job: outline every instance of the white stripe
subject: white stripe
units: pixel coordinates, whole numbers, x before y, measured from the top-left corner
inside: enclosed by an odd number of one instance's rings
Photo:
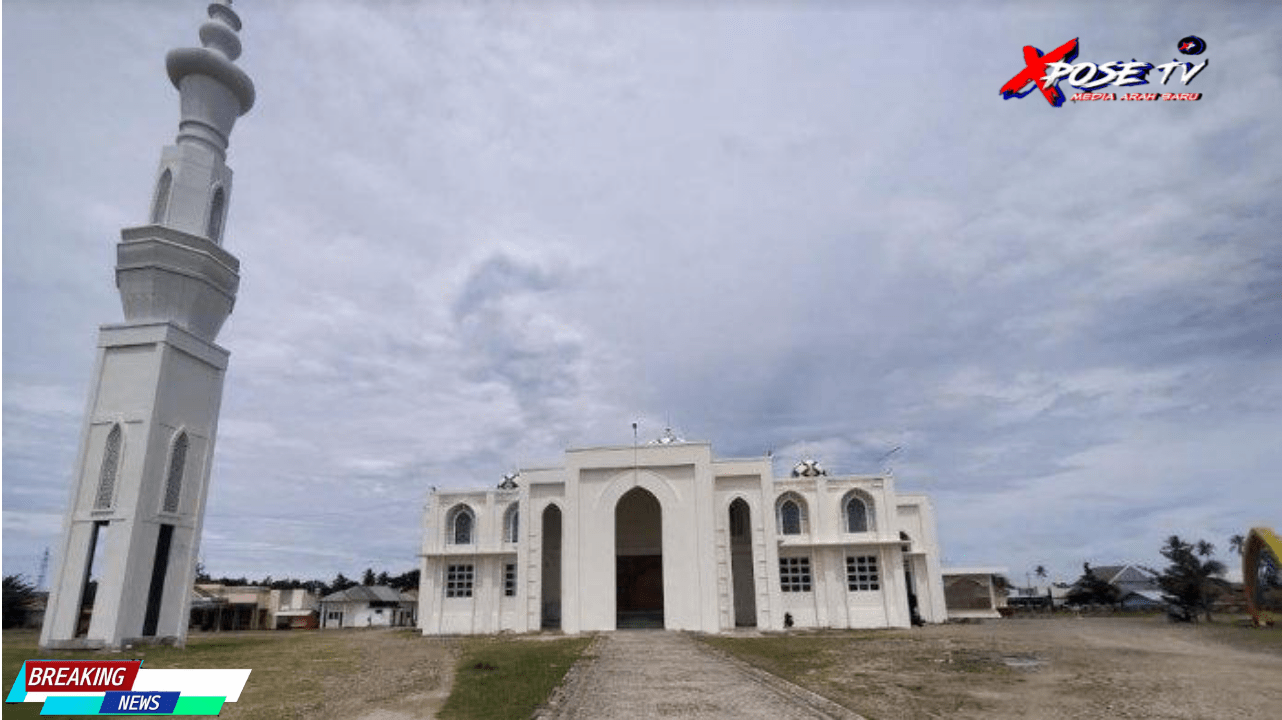
[[[184,696],[225,696],[228,703],[237,701],[251,672],[251,669],[149,669],[143,668],[138,672],[132,688],[134,692],[145,691],[157,692],[166,691],[178,691]]]
[[[40,692],[32,693],[28,692],[22,702],[43,702],[46,698],[51,696],[68,697],[105,697],[104,692]]]

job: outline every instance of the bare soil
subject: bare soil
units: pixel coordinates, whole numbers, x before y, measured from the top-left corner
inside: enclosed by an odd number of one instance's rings
[[[413,630],[365,629],[335,631],[299,630],[266,632],[192,633],[185,650],[165,647],[140,647],[115,653],[37,651],[34,631],[4,631],[4,690],[9,691],[23,660],[34,658],[143,658],[148,668],[252,668],[252,672],[238,701],[224,704],[220,717],[235,720],[325,719],[390,720],[418,720],[434,717],[450,692],[458,650],[458,640],[423,638]],[[5,716],[38,717],[39,704],[6,705]]]
[[[712,643],[872,718],[983,718],[993,720],[1091,718],[1234,719],[1271,720],[1282,718],[1282,630],[1259,630],[1231,625],[1176,625],[1156,617],[1113,617],[1079,618],[1069,616],[1003,620],[889,631],[799,634],[791,636],[716,640]]]

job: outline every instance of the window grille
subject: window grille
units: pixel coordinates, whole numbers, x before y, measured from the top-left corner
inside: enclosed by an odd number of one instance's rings
[[[808,532],[808,527],[805,504],[801,498],[793,493],[783,495],[777,505],[778,532],[783,535],[800,535]]]
[[[185,432],[178,435],[173,444],[164,495],[163,512],[175,513],[178,511],[181,488],[183,482],[188,444],[188,438]]]
[[[779,557],[781,591],[786,592],[811,592],[811,570],[809,557]]]
[[[474,566],[471,564],[447,565],[446,586],[446,598],[462,598],[473,597]]]
[[[846,566],[848,590],[852,592],[865,591],[876,591],[880,590],[878,565],[876,556],[846,556]]]
[[[100,471],[100,478],[94,505],[94,509],[109,509],[112,505],[115,484],[120,462],[122,432],[120,425],[116,424],[112,428],[108,435],[104,449],[103,459]]]
[[[459,505],[450,511],[447,522],[447,543],[456,545],[468,545],[473,544],[474,517],[470,508],[465,505]]]
[[[507,597],[514,597],[516,594],[516,564],[509,563],[504,565],[504,595]]]
[[[868,519],[868,508],[863,500],[854,496],[850,496],[846,503],[846,518],[847,532],[852,533],[857,533],[866,532],[870,530]]]

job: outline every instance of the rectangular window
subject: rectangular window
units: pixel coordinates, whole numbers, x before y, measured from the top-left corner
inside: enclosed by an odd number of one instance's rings
[[[508,597],[514,597],[516,594],[516,566],[513,562],[504,565],[504,595]]]
[[[786,592],[811,592],[811,570],[809,557],[779,557],[781,591]]]
[[[878,565],[876,556],[846,556],[846,565],[848,590],[853,592],[860,591],[880,591]]]
[[[473,593],[474,568],[472,564],[447,565],[446,584],[446,598],[461,598],[472,597]]]

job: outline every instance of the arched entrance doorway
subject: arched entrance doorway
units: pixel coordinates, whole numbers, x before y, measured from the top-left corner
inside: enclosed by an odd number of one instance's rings
[[[542,514],[541,601],[541,627],[545,629],[559,629],[561,625],[561,588],[562,518],[560,509],[555,505],[549,505]]]
[[[637,487],[627,492],[617,503],[615,513],[616,567],[616,627],[621,628],[664,628],[664,618],[662,535],[662,512],[658,499],[647,490]]]
[[[752,537],[749,506],[745,500],[738,498],[732,502],[729,508],[729,517],[731,564],[735,626],[740,627],[756,627],[755,584],[753,574]]]

